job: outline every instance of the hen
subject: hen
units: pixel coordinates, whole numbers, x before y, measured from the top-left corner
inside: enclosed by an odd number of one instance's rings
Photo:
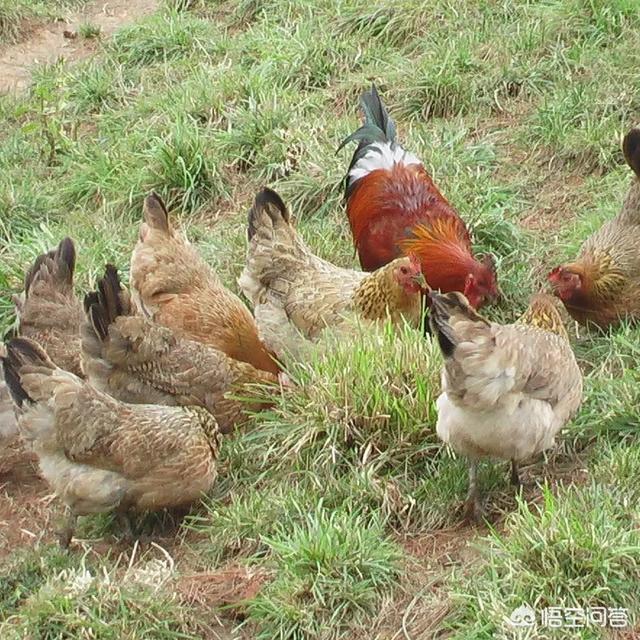
[[[442,377],[442,392],[437,401],[438,414],[437,435],[457,452],[470,458],[469,478],[470,482],[465,511],[466,518],[477,518],[481,513],[477,475],[478,459],[489,457],[512,461],[512,483],[519,484],[517,463],[552,446],[556,435],[578,410],[582,399],[582,378],[553,297],[545,294],[535,296],[521,321],[515,324],[505,325],[490,322],[477,314],[463,295],[457,292],[445,294],[431,293],[431,325],[445,359]]]
[[[79,515],[115,511],[130,534],[129,510],[156,510],[192,503],[211,487],[216,475],[216,460],[219,444],[218,424],[209,412],[199,407],[170,407],[150,405],[129,405],[112,398],[71,373],[58,368],[35,342],[24,338],[14,338],[7,343],[3,361],[5,377],[18,411],[20,432],[37,453],[42,474],[68,509],[69,519],[60,534],[60,544],[68,547]]]
[[[76,258],[74,243],[70,238],[64,238],[56,249],[39,256],[25,276],[24,293],[19,297],[14,297],[19,335],[34,340],[46,350],[52,360],[61,368],[82,377],[80,345],[80,324],[83,318],[82,305],[74,294],[73,281]]]
[[[353,313],[363,320],[373,321],[390,317],[392,321],[399,322],[403,318],[415,325],[419,324],[421,316],[421,288],[425,284],[419,263],[412,257],[399,258],[374,273],[366,273],[338,267],[314,255],[291,223],[288,210],[276,192],[266,188],[259,192],[249,213],[248,233],[249,243],[246,266],[238,282],[246,297],[252,302],[256,319],[267,344],[279,354],[291,344],[284,336],[297,332],[309,339],[316,339],[325,327],[339,324],[347,314]]]
[[[222,433],[227,433],[246,419],[246,410],[257,410],[261,405],[256,402],[250,403],[225,395],[229,392],[242,393],[244,383],[264,384],[277,382],[276,375],[255,368],[250,364],[232,359],[214,348],[175,335],[173,331],[137,314],[127,291],[121,286],[116,268],[107,264],[105,275],[98,283],[98,290],[87,295],[84,303],[87,316],[82,328],[83,363],[88,380],[98,389],[124,402],[187,406],[196,405],[208,409],[215,417]]]
[[[553,269],[548,277],[556,295],[561,299],[568,312],[577,322],[605,328],[625,318],[640,319],[640,245],[638,238],[640,231],[640,128],[635,128],[628,132],[623,141],[623,150],[626,161],[635,174],[621,210],[616,217],[606,223],[584,243],[576,260]]]
[[[184,237],[171,227],[165,206],[157,195],[153,194],[146,198],[144,205],[144,222],[141,226],[139,238],[131,259],[131,281],[137,306],[158,323],[170,328],[180,335],[208,345],[223,352],[231,358],[248,363],[259,369],[277,374],[280,368],[259,338],[255,320],[247,308],[237,296],[223,286],[219,278]]]
[[[469,231],[457,212],[441,194],[419,159],[396,143],[396,128],[381,100],[375,86],[361,98],[361,106],[365,116],[364,125],[342,142],[340,148],[353,140],[359,143],[351,161],[346,179],[346,192],[347,212],[354,242],[363,269],[370,271],[377,269],[404,253],[413,252],[419,257],[426,280],[432,289],[445,292],[462,291],[475,309],[499,296],[493,257],[488,254],[479,260],[473,256]]]
[[[8,388],[2,375],[2,371],[0,366],[0,377],[2,377],[0,381],[0,445],[4,446],[5,441],[10,441],[17,435],[17,426],[14,407]],[[0,348],[3,346],[0,343]]]

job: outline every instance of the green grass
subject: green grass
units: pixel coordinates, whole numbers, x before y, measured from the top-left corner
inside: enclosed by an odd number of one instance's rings
[[[0,0],[0,44],[9,44],[21,40],[29,31],[30,27],[42,20],[52,20],[67,15],[70,11],[83,5],[88,0]]]
[[[279,522],[273,537],[265,540],[277,576],[249,605],[249,617],[260,621],[260,630],[256,638],[267,640],[277,637],[320,637],[362,621],[365,615],[373,613],[381,592],[388,590],[398,576],[401,556],[400,550],[384,537],[384,528],[381,521],[362,517],[352,511],[329,511],[319,503],[314,513],[303,517],[302,524],[290,527]]]
[[[85,39],[92,39],[99,38],[101,34],[101,27],[97,25],[90,23],[84,23],[79,26],[78,31],[81,37]]]
[[[335,154],[338,143],[358,125],[358,95],[375,80],[396,122],[402,144],[421,157],[440,188],[471,225],[477,250],[495,253],[504,300],[486,312],[494,320],[512,322],[552,267],[575,254],[584,238],[618,210],[630,178],[620,151],[621,135],[640,118],[638,86],[640,8],[634,0],[454,1],[274,0],[166,0],[156,14],[103,38],[96,57],[72,66],[57,64],[36,71],[28,94],[0,100],[0,330],[14,321],[9,294],[20,290],[24,271],[35,257],[68,233],[78,241],[78,292],[87,291],[108,260],[126,272],[146,193],[153,188],[165,197],[176,220],[232,290],[244,263],[247,207],[261,185],[272,185],[287,199],[304,239],[322,256],[344,266],[357,266],[342,203],[342,180],[352,149]],[[538,463],[528,471],[537,485],[526,492],[529,502],[514,499],[505,464],[485,464],[481,472],[495,529],[459,532],[475,551],[462,542],[449,563],[428,560],[418,566],[425,576],[406,575],[409,553],[401,540],[429,539],[456,525],[466,489],[466,465],[439,444],[434,430],[440,356],[430,343],[408,327],[330,340],[325,350],[311,351],[303,362],[288,364],[297,389],[286,392],[244,432],[223,444],[220,480],[184,528],[192,558],[177,571],[217,570],[233,563],[266,570],[270,580],[243,605],[241,638],[402,638],[404,591],[415,577],[436,584],[451,606],[438,631],[460,639],[510,637],[502,621],[516,606],[626,606],[637,621],[640,614],[638,520],[638,328],[624,325],[603,335],[582,331],[573,344],[586,377],[584,407],[560,439],[548,466]],[[1,637],[122,637],[201,637],[202,612],[176,599],[168,582],[158,594],[120,579],[123,568],[110,554],[89,570],[114,576],[112,585],[99,581],[71,599],[58,578],[62,570],[79,570],[81,560],[41,545],[0,577]],[[16,40],[26,21],[63,11],[74,3],[0,2],[0,40]],[[112,540],[110,519],[94,518],[81,525],[83,534]],[[384,602],[400,616],[378,617]],[[585,468],[587,473],[561,473],[562,466]],[[83,37],[100,35],[86,24]],[[592,629],[574,637],[596,638]]]
[[[199,638],[207,628],[206,623],[201,623],[177,599],[158,590],[163,583],[171,579],[171,569],[156,559],[143,558],[127,567],[113,561],[106,563],[47,549],[42,557],[37,558],[23,554],[12,561],[0,574],[0,630],[6,638],[22,638],[27,637],[50,638],[90,637],[110,639],[151,637],[166,640]]]
[[[504,533],[495,533],[487,540],[486,561],[481,570],[462,586],[460,597],[464,608],[459,621],[454,625],[469,638],[484,637],[488,634],[498,633],[513,610],[524,604],[540,611],[548,607],[585,608],[589,607],[626,608],[637,617],[638,605],[634,587],[640,578],[640,545],[637,534],[638,516],[638,492],[634,487],[619,486],[620,475],[616,474],[613,485],[601,481],[601,477],[584,487],[563,489],[554,496],[548,488],[543,488],[543,503],[532,508],[521,502],[516,512],[507,519]],[[637,447],[633,454],[623,453],[623,464],[629,464],[632,457],[637,462]],[[615,459],[622,456],[619,451],[613,454]]]

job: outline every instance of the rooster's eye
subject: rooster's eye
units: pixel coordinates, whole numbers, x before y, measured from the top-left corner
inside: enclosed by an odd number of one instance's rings
[[[402,266],[400,270],[402,274],[406,275],[408,272],[407,268]]]

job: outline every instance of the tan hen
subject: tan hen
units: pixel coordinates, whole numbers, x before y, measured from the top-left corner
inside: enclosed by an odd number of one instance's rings
[[[170,328],[180,335],[216,348],[230,357],[250,364],[257,368],[277,374],[280,368],[259,338],[255,320],[247,308],[237,296],[227,289],[186,238],[170,225],[168,213],[161,199],[153,193],[146,198],[144,205],[144,222],[141,226],[139,238],[131,259],[131,282],[137,306],[158,323]]]
[[[281,198],[274,191],[264,188],[256,197],[249,214],[247,263],[238,282],[245,296],[252,302],[257,322],[265,342],[278,354],[291,348],[298,334],[308,339],[316,339],[326,327],[340,324],[349,314],[366,321],[374,321],[388,318],[397,323],[404,319],[415,326],[419,325],[421,316],[421,289],[426,284],[417,258],[401,257],[371,274],[338,267],[314,255],[291,223],[289,213]]]

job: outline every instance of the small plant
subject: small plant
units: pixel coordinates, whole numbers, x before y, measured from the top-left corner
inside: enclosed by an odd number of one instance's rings
[[[211,29],[208,23],[186,12],[173,12],[152,16],[144,22],[123,29],[116,33],[110,47],[111,51],[118,61],[128,66],[143,65],[181,59],[198,50],[205,52],[207,43],[211,41]]]
[[[187,212],[192,212],[213,196],[224,193],[224,186],[218,178],[216,168],[208,156],[203,136],[196,124],[186,119],[180,119],[167,134],[152,141],[152,160],[149,167],[150,174],[149,181],[153,187],[167,193],[169,202],[179,201],[182,209]]]
[[[85,39],[98,39],[101,35],[101,26],[89,23],[83,23],[78,27],[78,32],[81,37]]]

